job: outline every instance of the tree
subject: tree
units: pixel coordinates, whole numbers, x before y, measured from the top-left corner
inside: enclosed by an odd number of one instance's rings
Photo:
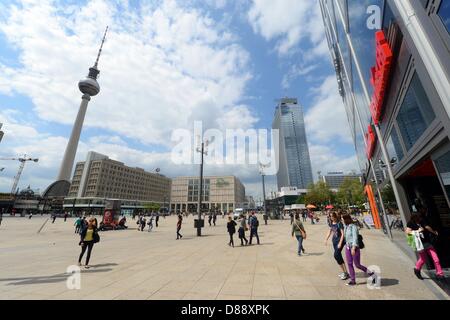
[[[341,185],[338,191],[337,196],[338,203],[345,204],[361,206],[366,202],[366,198],[364,193],[364,189],[360,181],[356,179],[346,178]]]
[[[324,206],[325,206],[332,203],[334,198],[334,194],[333,193],[326,183],[322,181],[319,181],[319,182],[315,184],[311,184],[308,188],[308,192],[306,196],[305,197],[305,201],[309,204],[313,204],[319,207]]]
[[[305,204],[306,202],[305,198],[307,197],[304,195],[300,195],[297,200],[296,203],[297,204]]]
[[[397,205],[395,195],[391,184],[387,184],[381,191],[382,196],[384,204],[387,205],[385,206],[392,209],[396,209],[398,208]]]
[[[144,208],[149,211],[159,211],[161,207],[159,204],[155,203],[151,202],[153,203],[148,203],[144,205]]]

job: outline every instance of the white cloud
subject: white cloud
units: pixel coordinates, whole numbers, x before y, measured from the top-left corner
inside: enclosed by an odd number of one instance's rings
[[[312,165],[313,175],[316,181],[317,179],[317,172],[320,171],[324,174],[331,172],[350,172],[354,170],[359,171],[357,168],[359,168],[357,160],[356,155],[345,157],[343,157],[337,154],[337,151],[330,147],[325,145],[320,145],[310,144],[309,148],[310,150],[310,154]]]
[[[320,143],[333,143],[337,142],[352,143],[352,139],[346,114],[342,99],[338,92],[336,78],[333,76],[328,76],[320,87],[316,88],[312,91],[315,95],[315,100],[313,105],[307,111],[305,118],[307,133],[309,138]]]
[[[276,50],[281,55],[289,54],[296,51],[301,41],[305,39],[309,40],[313,47],[320,45],[324,36],[319,4],[316,0],[298,1],[300,0],[279,0],[275,1],[269,0],[252,0],[252,4],[248,12],[248,20],[252,27],[255,33],[262,35],[267,41],[276,40]]]
[[[16,92],[30,97],[40,119],[70,125],[74,121],[81,95],[76,82],[86,74],[96,55],[104,26],[110,25],[110,30],[100,63],[101,74],[99,80],[102,89],[99,95],[92,99],[85,121],[86,126],[105,129],[146,144],[167,144],[170,133],[174,126],[183,128],[190,127],[193,120],[216,121],[216,115],[228,112],[241,112],[246,118],[250,111],[244,106],[236,107],[245,93],[247,82],[252,77],[248,67],[249,55],[240,45],[230,41],[233,36],[198,9],[182,7],[174,0],[165,1],[159,6],[142,4],[141,10],[125,6],[120,8],[104,0],[90,0],[84,7],[56,5],[51,0],[41,1],[24,1],[20,6],[10,6],[5,19],[0,20],[0,31],[20,51],[21,68],[13,68],[0,64],[0,92],[7,94]]]

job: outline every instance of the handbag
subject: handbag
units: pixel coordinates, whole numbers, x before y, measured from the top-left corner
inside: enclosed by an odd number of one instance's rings
[[[363,236],[359,234],[358,235],[358,245],[359,249],[364,249],[365,247],[365,245],[363,241]]]
[[[93,236],[93,240],[95,244],[96,243],[100,242],[100,237],[98,233],[99,232],[94,232]]]
[[[296,221],[295,223],[301,234],[301,238],[302,236],[303,240],[306,240],[307,236],[305,231],[301,228],[300,227]]]

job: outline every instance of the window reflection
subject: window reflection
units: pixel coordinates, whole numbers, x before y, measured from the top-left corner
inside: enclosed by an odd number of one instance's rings
[[[397,121],[403,141],[408,151],[413,145],[414,145],[435,118],[435,115],[429,100],[417,74],[414,75],[409,88],[406,94],[397,117]]]
[[[438,14],[445,26],[448,31],[450,32],[450,1],[448,0],[443,0],[439,8],[438,13]]]

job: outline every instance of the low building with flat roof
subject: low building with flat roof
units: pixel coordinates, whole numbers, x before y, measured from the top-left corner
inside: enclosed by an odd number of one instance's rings
[[[237,177],[233,176],[212,176],[204,178],[202,197],[202,210],[215,210],[221,212],[229,212],[239,208],[243,208],[245,201],[245,187]],[[170,210],[177,212],[189,212],[193,213],[197,212],[199,196],[200,182],[200,177],[178,177],[173,179],[172,183],[171,198],[171,205]]]

